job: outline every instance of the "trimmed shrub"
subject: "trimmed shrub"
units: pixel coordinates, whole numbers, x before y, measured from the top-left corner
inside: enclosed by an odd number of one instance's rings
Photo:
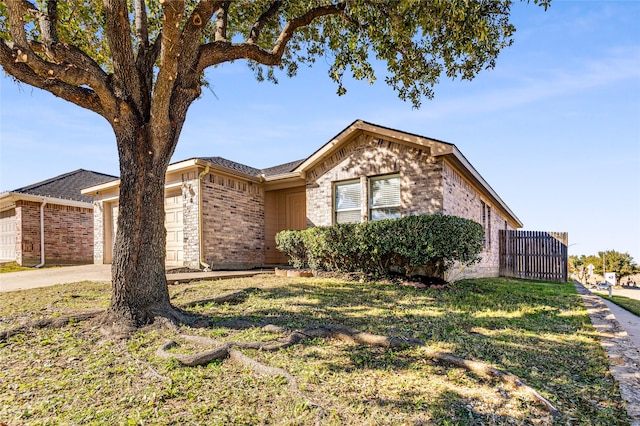
[[[437,214],[433,215],[408,216],[403,218],[353,224],[343,224],[327,227],[316,227],[298,231],[282,231],[276,236],[277,248],[290,256],[290,263],[295,267],[309,267],[315,270],[346,272],[358,272],[376,276],[384,276],[393,273],[412,275],[418,270],[425,275],[442,278],[447,270],[457,262],[467,265],[477,262],[482,248],[483,230],[481,225],[474,221],[454,216]]]
[[[277,249],[287,254],[289,258],[289,263],[296,268],[303,268],[307,266],[307,257],[305,244],[303,240],[303,234],[301,231],[285,230],[276,234],[275,238]]]

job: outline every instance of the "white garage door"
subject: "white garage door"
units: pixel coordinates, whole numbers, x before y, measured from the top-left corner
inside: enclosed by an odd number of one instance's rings
[[[166,253],[166,266],[183,266],[184,257],[183,238],[184,240],[183,229],[183,213],[182,194],[165,197],[165,227],[167,232]]]
[[[6,262],[8,261],[16,261],[16,254],[15,250],[16,244],[16,232],[15,213],[15,209],[11,209],[6,211],[0,212],[0,261]]]

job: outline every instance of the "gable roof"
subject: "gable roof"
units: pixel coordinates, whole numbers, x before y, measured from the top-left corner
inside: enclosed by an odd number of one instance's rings
[[[520,220],[484,179],[454,144],[378,125],[361,120],[356,120],[344,129],[297,166],[292,172],[298,173],[302,176],[337,150],[343,147],[362,134],[368,134],[419,148],[428,148],[432,156],[448,162],[467,180],[471,182],[484,196],[491,200],[519,227],[524,226]]]
[[[264,169],[261,172],[264,176],[269,177],[280,175],[292,172],[302,163],[306,160],[305,159],[298,160],[279,165]]]
[[[211,166],[228,172],[271,185],[272,189],[280,186],[304,184],[306,172],[310,171],[313,167],[363,133],[383,138],[419,148],[428,148],[432,156],[446,161],[456,169],[464,178],[470,182],[486,197],[494,202],[511,220],[518,227],[523,227],[522,222],[518,218],[471,164],[458,149],[454,144],[378,125],[361,120],[356,120],[353,122],[307,158],[286,163],[263,169],[259,169],[239,163],[220,157],[195,157],[170,164],[169,171],[182,169],[195,166],[207,167]],[[83,194],[92,194],[109,187],[116,187],[120,184],[118,180],[99,187],[97,182],[92,188],[86,188]]]
[[[118,177],[97,172],[82,169],[78,169],[40,182],[10,191],[10,193],[15,193],[69,200],[91,203],[94,197],[80,193],[82,189],[118,179]]]

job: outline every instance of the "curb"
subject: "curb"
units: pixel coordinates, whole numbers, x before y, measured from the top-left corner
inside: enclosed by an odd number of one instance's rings
[[[626,332],[599,296],[593,294],[581,284],[573,281],[578,293],[582,298],[592,323],[599,335],[601,346],[607,351],[612,376],[619,383],[621,397],[625,402],[629,422],[633,426],[640,426],[640,351],[629,338]]]

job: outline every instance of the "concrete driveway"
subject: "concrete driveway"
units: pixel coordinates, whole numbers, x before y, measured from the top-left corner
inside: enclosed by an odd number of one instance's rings
[[[87,265],[43,268],[24,271],[0,274],[0,292],[4,292],[50,286],[60,284],[84,281],[111,282],[111,265]]]
[[[111,265],[88,265],[47,268],[0,274],[0,292],[5,292],[51,286],[61,284],[85,281],[104,282],[111,282]],[[272,268],[238,271],[223,271],[168,273],[167,278],[168,283],[179,283],[203,280],[214,280],[253,276],[262,273],[274,273]]]

